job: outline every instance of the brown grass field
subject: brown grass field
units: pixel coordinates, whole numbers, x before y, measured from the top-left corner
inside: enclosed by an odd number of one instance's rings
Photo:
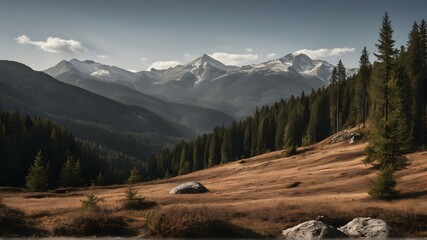
[[[299,149],[298,154],[291,157],[284,157],[284,151],[277,151],[250,158],[243,162],[237,161],[186,175],[163,180],[159,180],[135,185],[135,189],[148,200],[157,202],[157,207],[147,210],[120,210],[120,200],[125,198],[126,185],[96,187],[96,195],[104,200],[98,205],[103,209],[96,213],[88,213],[81,210],[81,201],[88,189],[81,189],[63,194],[0,191],[3,204],[24,213],[27,225],[43,230],[45,236],[54,235],[56,227],[75,224],[72,220],[90,215],[105,216],[115,219],[122,219],[129,231],[118,235],[140,236],[159,235],[170,237],[201,236],[196,233],[188,233],[199,230],[189,229],[189,225],[207,221],[219,228],[226,223],[238,228],[243,236],[278,237],[281,230],[307,220],[323,216],[324,221],[335,226],[343,225],[355,217],[369,216],[382,218],[392,226],[396,235],[402,237],[427,237],[427,152],[419,152],[408,155],[408,166],[397,173],[398,189],[401,194],[400,199],[392,201],[382,201],[371,199],[367,193],[370,178],[375,177],[375,171],[363,163],[365,142],[361,141],[354,144],[344,142],[329,144],[331,137],[315,145]],[[185,181],[199,181],[210,190],[207,194],[169,195],[169,190]],[[180,230],[187,229],[185,233]]]

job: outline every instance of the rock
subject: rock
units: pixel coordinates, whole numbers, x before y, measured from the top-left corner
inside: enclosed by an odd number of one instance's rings
[[[191,182],[184,183],[176,187],[169,191],[170,194],[188,194],[203,193],[208,191],[208,189],[204,186],[198,182],[193,182],[195,181]]]
[[[291,228],[282,231],[282,235],[287,239],[313,239],[334,238],[342,238],[347,237],[345,234],[335,228],[320,221],[316,220],[312,220],[300,224]]]
[[[350,144],[352,144],[361,139],[361,135],[358,133],[353,133],[351,134],[350,135],[350,140],[347,142]]]
[[[390,228],[386,222],[380,219],[375,219],[367,217],[367,218],[360,217],[354,219],[345,225],[339,228],[338,229],[351,237],[374,238],[388,238],[390,234]]]

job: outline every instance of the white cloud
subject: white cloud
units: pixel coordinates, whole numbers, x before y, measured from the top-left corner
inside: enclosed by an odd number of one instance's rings
[[[272,58],[276,56],[278,54],[274,53],[268,53],[267,56],[268,58]]]
[[[141,56],[140,61],[145,61],[149,59],[146,57],[142,57]]]
[[[254,54],[236,54],[220,52],[216,52],[210,55],[210,56],[219,61],[227,65],[239,65],[245,63],[249,61],[258,59],[258,55]]]
[[[110,75],[109,71],[100,69],[100,70],[95,71],[90,74],[91,76],[98,77],[106,76]]]
[[[188,53],[185,53],[184,56],[188,58],[192,57],[192,55]]]
[[[104,59],[108,57],[109,56],[102,54],[97,55],[98,58]]]
[[[152,69],[150,68],[159,69],[167,69],[171,67],[174,67],[178,65],[183,64],[181,62],[173,60],[169,61],[158,61],[151,63],[149,67],[147,69],[148,71]]]
[[[335,48],[329,49],[325,48],[313,50],[307,49],[301,49],[295,52],[295,54],[299,54],[302,53],[307,55],[311,58],[315,58],[314,59],[323,57],[334,56],[339,56],[350,52],[354,52],[355,50],[355,48],[343,47],[345,48]]]
[[[251,53],[249,52],[253,52],[253,49],[251,48],[245,48],[245,51]]]
[[[83,46],[81,42],[71,39],[68,40],[55,37],[49,37],[44,41],[33,41],[28,37],[26,35],[22,35],[14,39],[20,44],[24,44],[24,45],[28,44],[39,47],[41,49],[48,52],[55,53],[69,53],[84,52],[88,50]]]

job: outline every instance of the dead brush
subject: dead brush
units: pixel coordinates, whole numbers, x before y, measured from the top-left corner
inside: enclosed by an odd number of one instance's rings
[[[206,206],[193,208],[187,207],[179,206],[177,207],[171,207],[160,210],[153,218],[150,228],[154,235],[163,237],[182,238],[208,238],[217,237],[221,238],[228,237],[260,237],[260,235],[250,230],[236,226],[226,221],[228,214],[220,210],[207,208]]]

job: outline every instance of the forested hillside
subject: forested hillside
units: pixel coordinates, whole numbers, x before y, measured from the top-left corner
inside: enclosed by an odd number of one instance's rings
[[[384,151],[392,149],[392,155],[388,158],[394,158],[395,152],[405,153],[400,145],[392,145],[397,139],[388,133],[403,124],[407,127],[398,130],[407,133],[406,149],[416,150],[426,146],[427,58],[427,50],[426,46],[427,32],[426,22],[422,20],[421,24],[414,23],[407,45],[396,49],[392,37],[393,29],[386,13],[376,46],[377,52],[373,54],[377,59],[372,65],[370,61],[370,55],[366,48],[361,52],[359,71],[355,76],[346,76],[344,65],[340,60],[333,72],[330,86],[312,92],[308,95],[304,93],[300,96],[281,101],[271,106],[265,106],[257,110],[254,115],[236,123],[229,127],[216,127],[212,133],[199,136],[196,140],[181,142],[172,149],[164,149],[150,159],[146,169],[149,179],[154,179],[183,174],[223,163],[253,156],[267,152],[286,148],[290,151],[297,146],[303,146],[315,143],[340,130],[359,124],[363,128],[369,115],[375,131],[377,125],[383,125],[389,130],[383,131],[383,141],[389,142],[381,145]],[[371,162],[379,157],[371,156]],[[382,114],[388,110],[392,115]]]
[[[12,113],[0,111],[0,186],[24,186],[27,174],[38,152],[41,152],[41,164],[47,171],[47,182],[49,188],[55,188],[59,186],[81,186],[88,185],[92,180],[97,182],[98,185],[102,185],[116,183],[122,183],[128,176],[130,167],[137,164],[137,159],[131,158],[115,152],[105,150],[92,143],[77,141],[70,132],[59,126],[49,121],[38,118],[33,118],[16,113]],[[67,169],[66,161],[76,170],[75,174],[76,182],[69,182],[59,176]]]

